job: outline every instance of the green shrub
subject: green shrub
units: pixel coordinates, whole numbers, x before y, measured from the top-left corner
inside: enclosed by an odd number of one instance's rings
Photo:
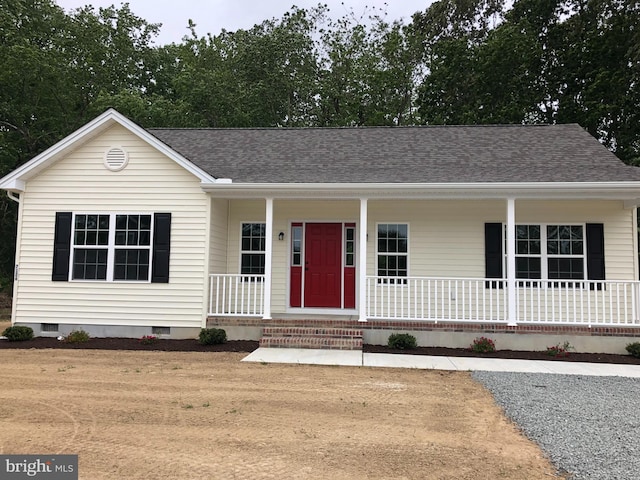
[[[211,345],[222,344],[227,341],[226,332],[224,329],[211,328],[209,329],[201,329],[199,336],[199,343],[203,345]]]
[[[495,352],[496,349],[494,341],[486,337],[477,337],[470,346],[469,350],[476,353],[488,353]]]
[[[65,342],[70,343],[85,343],[90,339],[90,335],[84,330],[80,329],[81,330],[74,330],[67,335],[64,339]]]
[[[33,337],[33,329],[29,327],[25,326],[12,326],[5,329],[2,335],[6,337],[10,341],[22,341],[31,340]]]
[[[627,345],[626,348],[627,352],[632,356],[638,358],[640,358],[640,342],[635,342]]]
[[[417,348],[417,343],[416,339],[413,335],[397,333],[398,334],[391,334],[388,339],[388,347],[395,349],[405,350]]]

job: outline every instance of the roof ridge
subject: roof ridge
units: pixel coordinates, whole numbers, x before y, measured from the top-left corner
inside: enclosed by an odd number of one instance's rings
[[[579,124],[573,123],[559,124],[538,123],[534,124],[491,124],[457,125],[412,125],[390,126],[330,126],[324,127],[320,126],[302,127],[151,127],[146,129],[150,131],[229,131],[233,130],[240,131],[276,131],[333,130],[364,130],[385,129],[390,130],[407,129],[446,129],[461,128],[465,129],[488,128],[517,128],[550,127],[576,126],[580,128]]]

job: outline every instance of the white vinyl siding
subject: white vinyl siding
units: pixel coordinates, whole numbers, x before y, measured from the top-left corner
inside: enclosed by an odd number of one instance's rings
[[[211,199],[211,219],[209,269],[209,273],[227,273],[227,251],[228,233],[229,201],[224,199]]]
[[[62,323],[192,327],[201,327],[205,287],[205,249],[207,242],[207,195],[202,192],[198,179],[120,126],[114,126],[83,145],[29,181],[23,199],[22,239],[19,253],[20,277],[16,303],[16,321],[35,323]],[[170,278],[168,284],[154,284],[142,282],[127,283],[125,287],[119,282],[51,282],[55,213],[60,211],[101,213],[116,212],[172,212],[170,267]],[[111,172],[103,165],[105,152],[114,145],[124,148],[129,154],[129,162],[126,168],[118,172]]]

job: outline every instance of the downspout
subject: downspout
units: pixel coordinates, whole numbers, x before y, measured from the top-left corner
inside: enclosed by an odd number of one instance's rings
[[[18,218],[17,225],[14,263],[14,267],[12,299],[11,324],[15,325],[16,320],[17,294],[18,288],[19,266],[17,262],[19,257],[22,220],[22,207],[23,205],[21,201],[20,196],[11,191],[7,191],[7,197],[18,204]]]
[[[16,196],[14,192],[10,191],[7,191],[7,194],[8,198],[19,204],[21,203],[19,196]]]

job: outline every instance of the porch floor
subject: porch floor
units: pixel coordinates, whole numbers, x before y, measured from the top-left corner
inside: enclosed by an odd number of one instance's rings
[[[597,376],[612,376],[640,378],[640,365],[605,364],[570,362],[464,357],[453,357],[368,353],[357,351],[286,348],[259,348],[241,361],[248,362],[356,366],[458,371],[487,371],[540,373]]]

